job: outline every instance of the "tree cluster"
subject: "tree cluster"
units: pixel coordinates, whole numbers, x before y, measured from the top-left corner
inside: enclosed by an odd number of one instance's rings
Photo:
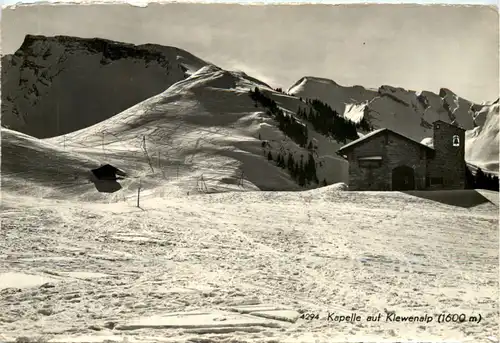
[[[297,113],[298,117],[308,121],[312,124],[315,130],[324,135],[333,138],[339,142],[345,143],[349,140],[354,140],[358,138],[357,129],[368,131],[373,129],[366,119],[364,117],[359,123],[355,123],[347,119],[340,115],[328,105],[318,100],[306,100],[306,103],[310,105],[309,110],[300,107]]]
[[[274,161],[278,167],[287,170],[295,181],[302,187],[313,183],[320,184],[316,174],[316,162],[312,154],[310,152],[307,161],[304,161],[304,157],[302,154],[300,161],[296,161],[293,156],[293,154],[289,152],[286,156],[279,152],[275,157],[269,150],[267,157],[269,161]],[[323,184],[326,185],[326,181],[324,179]]]
[[[255,86],[255,90],[250,90],[250,97],[257,103],[258,103],[267,109],[266,113],[278,122],[278,128],[288,137],[301,147],[306,147],[308,140],[308,131],[306,126],[291,116],[287,115],[280,109],[275,101],[261,92],[259,88]]]
[[[466,165],[466,188],[471,189],[484,189],[488,190],[499,191],[499,180],[498,176],[489,174],[484,172],[479,168],[478,168],[474,176],[470,169]]]

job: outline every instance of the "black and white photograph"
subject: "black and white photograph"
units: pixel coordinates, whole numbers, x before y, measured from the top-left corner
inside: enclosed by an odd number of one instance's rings
[[[237,4],[203,3],[89,4],[23,4],[4,6],[1,13],[1,203],[0,256],[0,343],[243,343],[440,342],[499,343],[499,14],[497,6],[392,4]]]

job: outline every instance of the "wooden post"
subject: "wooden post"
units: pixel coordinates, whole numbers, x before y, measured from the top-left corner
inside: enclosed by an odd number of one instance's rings
[[[57,134],[60,135],[60,124],[59,107],[59,102],[57,102],[56,114],[57,116]]]
[[[152,173],[154,173],[154,170],[151,159],[147,151],[146,143],[146,139],[145,135],[143,135],[142,146],[142,147],[144,150],[145,156],[146,154],[147,161],[151,169]]]
[[[208,188],[203,177],[203,174],[202,174],[200,179],[201,181],[201,187],[202,191],[206,192],[206,193],[208,192]]]
[[[242,170],[239,182],[239,184],[242,188],[243,187],[244,173]]]
[[[137,207],[140,207],[140,197],[141,183],[141,179],[139,179],[139,183],[137,197]]]

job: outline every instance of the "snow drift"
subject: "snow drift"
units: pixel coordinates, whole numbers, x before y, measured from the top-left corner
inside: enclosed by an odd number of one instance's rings
[[[2,128],[2,176],[1,181],[3,190],[19,194],[28,194],[39,197],[51,197],[63,199],[73,198],[83,200],[92,200],[105,199],[106,197],[101,195],[96,191],[97,181],[90,170],[99,166],[101,161],[80,153],[67,150],[63,147],[8,129]]]

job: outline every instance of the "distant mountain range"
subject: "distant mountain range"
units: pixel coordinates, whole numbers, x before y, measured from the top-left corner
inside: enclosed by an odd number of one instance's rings
[[[438,94],[427,91],[418,92],[385,85],[377,89],[367,89],[361,86],[344,87],[328,79],[313,77],[303,77],[288,89],[287,93],[304,98],[317,98],[328,104],[334,109],[345,117],[357,122],[365,117],[376,128],[385,127],[394,130],[418,141],[432,136],[432,123],[438,119],[458,125],[467,130],[466,137],[466,158],[469,163],[480,166],[491,171],[498,171],[499,142],[498,137],[499,128],[498,124],[499,100],[481,104],[477,104],[460,97],[447,88],[441,88]]]

